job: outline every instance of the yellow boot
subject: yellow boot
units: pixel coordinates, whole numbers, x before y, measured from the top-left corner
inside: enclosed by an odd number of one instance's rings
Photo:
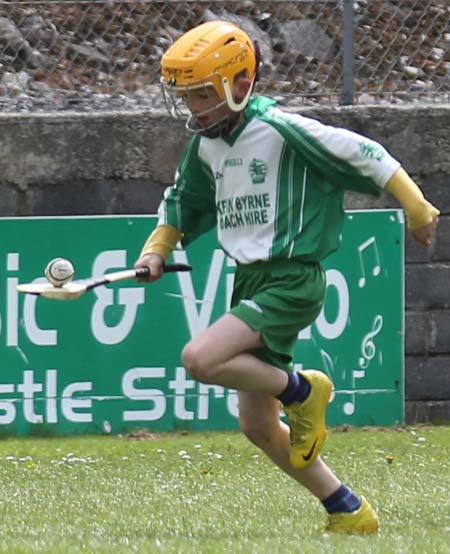
[[[296,402],[283,408],[287,416],[291,434],[290,464],[297,469],[303,469],[312,463],[317,457],[325,441],[327,435],[325,418],[327,405],[331,396],[332,382],[322,371],[309,370],[299,372],[311,384],[311,392],[304,402]]]
[[[330,514],[328,524],[325,531],[330,532],[367,535],[376,533],[379,528],[379,520],[377,515],[366,499],[362,497],[362,502],[360,508],[354,512],[346,513],[340,513]]]

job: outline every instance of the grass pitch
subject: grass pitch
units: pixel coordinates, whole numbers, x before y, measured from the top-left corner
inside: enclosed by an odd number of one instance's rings
[[[154,554],[204,553],[223,554],[253,553],[357,554],[450,554],[450,503],[449,499],[450,465],[449,453],[450,427],[417,427],[402,429],[331,431],[323,456],[344,482],[369,499],[379,513],[383,530],[376,537],[360,537],[328,535],[321,532],[326,519],[320,503],[281,472],[238,433],[214,433],[181,435],[169,434],[141,440],[124,437],[41,438],[9,439],[0,442],[1,509],[0,526],[0,553],[17,554]]]

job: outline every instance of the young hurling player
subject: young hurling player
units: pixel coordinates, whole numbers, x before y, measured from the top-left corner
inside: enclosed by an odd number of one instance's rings
[[[238,390],[240,426],[246,436],[269,456],[277,465],[320,500],[328,513],[328,531],[367,534],[378,531],[379,519],[369,503],[345,486],[318,455],[326,438],[325,415],[333,384],[323,372],[312,370],[293,372],[292,359],[298,333],[314,321],[323,306],[326,279],[319,261],[338,248],[344,218],[343,193],[348,189],[378,195],[385,189],[393,193],[404,207],[412,235],[421,243],[429,246],[437,224],[439,211],[428,202],[403,168],[381,145],[347,130],[330,127],[302,116],[281,111],[271,99],[251,96],[259,68],[258,48],[240,28],[222,20],[199,25],[178,39],[162,57],[162,85],[169,112],[176,117],[187,113],[187,128],[194,133],[181,158],[173,186],[167,190],[159,209],[159,222],[144,246],[135,267],[149,267],[152,281],[161,278],[165,261],[180,239],[184,247],[216,224],[220,245],[237,264],[231,310],[207,329],[193,338],[182,351],[182,363],[191,376],[200,382],[220,385]],[[289,426],[280,421],[280,402],[288,418]]]

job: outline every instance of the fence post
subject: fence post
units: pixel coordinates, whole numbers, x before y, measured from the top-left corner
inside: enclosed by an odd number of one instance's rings
[[[354,15],[353,0],[344,0],[343,29],[343,92],[341,104],[345,105],[349,105],[353,104],[354,98],[354,37],[353,33]]]

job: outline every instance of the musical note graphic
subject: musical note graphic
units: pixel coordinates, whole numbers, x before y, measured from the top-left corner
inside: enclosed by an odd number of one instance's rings
[[[361,353],[362,355],[359,359],[359,364],[360,368],[365,369],[368,367],[370,362],[374,357],[376,353],[376,346],[373,340],[378,334],[381,330],[383,326],[383,318],[381,314],[377,314],[374,319],[372,325],[372,330],[368,334],[364,336],[361,346]]]
[[[361,276],[358,282],[358,287],[363,288],[366,284],[367,280],[366,278],[366,274],[364,258],[364,254],[370,248],[373,254],[374,260],[374,264],[372,270],[372,275],[376,277],[380,274],[381,270],[379,254],[377,246],[375,237],[371,237],[360,245],[358,247],[358,255],[361,273]]]
[[[353,415],[355,411],[356,405],[356,394],[354,390],[351,394],[351,401],[346,402],[343,406],[343,410],[346,415]],[[365,370],[352,370],[352,389],[356,388],[355,387],[355,383],[357,379],[361,379],[365,377]]]

